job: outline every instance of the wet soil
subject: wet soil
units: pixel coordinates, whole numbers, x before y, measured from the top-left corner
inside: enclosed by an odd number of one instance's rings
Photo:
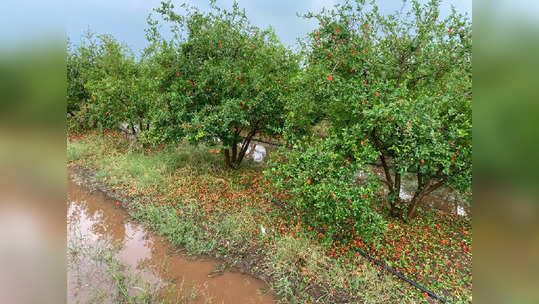
[[[216,260],[209,257],[199,257],[195,259],[174,251],[165,240],[150,232],[140,225],[129,220],[127,212],[102,192],[98,191],[90,192],[68,178],[67,193],[67,222],[69,227],[75,227],[80,233],[84,235],[87,242],[96,242],[106,239],[110,239],[121,246],[115,257],[123,264],[140,274],[144,279],[157,285],[166,285],[173,283],[180,288],[179,292],[197,290],[198,295],[194,303],[275,303],[272,295],[267,293],[268,288],[264,282],[242,273],[236,271],[232,268],[226,269]],[[70,277],[68,272],[68,282]]]

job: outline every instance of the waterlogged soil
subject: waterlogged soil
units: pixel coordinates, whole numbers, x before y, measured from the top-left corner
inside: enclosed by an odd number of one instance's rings
[[[157,286],[173,286],[178,289],[177,292],[190,294],[194,290],[197,295],[195,300],[189,303],[274,303],[274,297],[266,292],[268,288],[262,281],[230,269],[224,270],[219,261],[206,257],[200,257],[196,259],[183,255],[171,248],[167,242],[158,236],[148,231],[140,225],[129,220],[127,212],[106,196],[103,192],[97,191],[89,192],[84,188],[68,178],[67,193],[67,223],[71,230],[75,230],[84,236],[84,240],[90,244],[104,240],[111,240],[122,248],[115,255],[121,264],[126,265],[145,280]],[[89,293],[77,292],[68,289],[68,303],[80,302]],[[68,286],[74,286],[74,276],[68,268]],[[93,282],[83,282],[83,286],[99,285],[99,277]]]

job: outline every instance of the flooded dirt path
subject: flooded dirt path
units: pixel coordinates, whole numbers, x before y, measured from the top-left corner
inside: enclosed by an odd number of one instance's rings
[[[173,283],[183,290],[178,292],[190,291],[196,288],[198,296],[192,303],[261,303],[274,303],[274,299],[270,294],[266,293],[267,287],[263,282],[247,275],[232,271],[216,272],[220,265],[215,259],[205,258],[195,260],[173,251],[166,241],[135,223],[129,221],[126,211],[116,206],[115,202],[107,198],[104,193],[98,191],[90,193],[72,181],[68,177],[67,194],[67,216],[68,230],[76,230],[83,235],[86,242],[97,242],[104,239],[109,239],[113,242],[122,245],[115,256],[122,264],[130,266],[131,270],[141,275],[144,279],[157,285]],[[68,287],[74,283],[68,269]],[[68,289],[68,304],[76,295],[71,294]]]

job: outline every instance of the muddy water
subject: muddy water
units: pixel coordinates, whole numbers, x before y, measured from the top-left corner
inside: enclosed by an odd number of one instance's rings
[[[174,252],[163,239],[147,231],[143,227],[129,221],[125,211],[115,206],[115,202],[110,200],[101,192],[88,193],[85,189],[68,179],[68,189],[67,199],[68,209],[67,222],[85,235],[88,242],[94,242],[107,238],[122,244],[122,249],[117,253],[117,257],[122,264],[128,265],[145,279],[156,284],[160,284],[172,282],[178,286],[182,286],[182,293],[190,293],[193,288],[197,290],[198,297],[193,303],[274,303],[273,296],[263,292],[267,287],[263,282],[246,275],[231,271],[226,271],[221,274],[213,276],[218,265],[217,261],[207,258],[195,260]]]

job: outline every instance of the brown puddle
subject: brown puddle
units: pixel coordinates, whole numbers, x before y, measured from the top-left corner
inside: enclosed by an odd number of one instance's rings
[[[205,258],[201,260],[194,260],[177,253],[173,253],[167,242],[158,236],[147,231],[139,225],[128,220],[128,216],[124,209],[116,208],[115,202],[109,199],[101,192],[88,193],[85,189],[68,179],[67,192],[67,203],[68,207],[67,222],[87,237],[88,243],[108,238],[123,245],[116,257],[123,264],[128,265],[145,279],[156,284],[161,284],[171,282],[178,286],[183,285],[181,289],[189,291],[195,288],[198,295],[194,303],[274,303],[273,297],[269,294],[262,292],[268,288],[262,281],[237,272],[226,271],[216,276],[212,276],[218,264],[216,260]]]

